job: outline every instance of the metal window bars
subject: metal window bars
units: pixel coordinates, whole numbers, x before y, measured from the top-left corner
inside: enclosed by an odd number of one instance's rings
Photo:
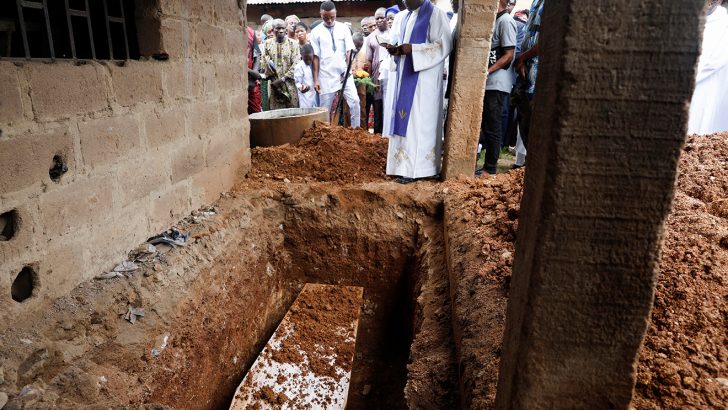
[[[97,50],[98,43],[94,41],[94,21],[104,24],[108,47],[108,59],[113,60],[130,59],[130,51],[125,11],[125,0],[102,0],[103,12],[103,21],[98,16],[92,17],[92,10],[89,6],[89,0],[80,0],[75,3],[83,5],[86,9],[71,8],[69,0],[63,0],[66,24],[68,34],[71,56],[74,61],[78,59],[77,41],[74,29],[74,17],[85,19],[89,38],[90,54],[92,59],[97,59],[97,53],[105,57],[106,50]],[[16,0],[17,13],[19,26],[21,33],[25,59],[36,59],[40,57],[32,48],[29,39],[28,22],[25,15],[28,10],[37,10],[42,12],[48,44],[48,50],[51,62],[57,59],[51,23],[51,14],[48,7],[48,0]],[[117,56],[114,52],[114,38],[119,39],[112,34],[112,30],[120,28],[123,35],[123,52],[120,51],[117,43]],[[117,7],[118,15],[110,15],[108,1],[115,1]],[[58,24],[54,17],[54,23]],[[82,26],[77,28],[83,30]]]
[[[70,9],[69,4],[69,0],[64,0],[68,27],[70,46],[73,59],[77,58],[75,39],[72,17],[78,17],[85,18],[87,25],[90,44],[90,48],[92,59],[96,59],[96,54],[90,12],[88,0],[84,0],[85,10]]]
[[[30,49],[24,15],[24,9],[37,9],[42,11],[44,15],[47,35],[48,35],[48,42],[51,59],[55,59],[55,53],[47,4],[47,0],[42,0],[42,2],[25,0],[16,0],[19,21],[26,58],[30,58]]]
[[[109,53],[112,59],[114,58],[113,45],[111,30],[111,23],[120,24],[122,28],[124,41],[125,53],[125,59],[129,59],[129,49],[127,32],[126,23],[123,0],[118,0],[119,8],[121,16],[110,16],[109,14],[107,0],[102,0],[103,4],[106,26],[107,36],[109,48]]]

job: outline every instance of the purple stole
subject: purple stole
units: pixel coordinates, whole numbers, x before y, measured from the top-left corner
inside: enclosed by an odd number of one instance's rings
[[[414,71],[412,55],[401,56],[397,60],[397,71],[399,74],[399,66],[404,58],[404,64],[401,83],[396,95],[395,109],[392,134],[404,137],[406,136],[414,96],[419,76],[419,72]],[[420,7],[417,18],[414,24],[408,44],[421,44],[427,42],[427,38],[431,16],[434,8],[430,0],[425,0]],[[411,16],[412,12],[410,10],[402,23],[400,39],[403,44],[404,42],[408,20]]]

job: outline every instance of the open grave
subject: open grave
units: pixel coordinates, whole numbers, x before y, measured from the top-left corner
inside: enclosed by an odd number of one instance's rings
[[[456,408],[461,403],[470,408],[492,408],[495,395],[515,241],[518,230],[523,171],[515,171],[492,178],[465,178],[444,183],[425,181],[405,187],[392,183],[383,174],[387,142],[367,133],[318,125],[297,145],[253,150],[252,172],[212,206],[194,213],[175,227],[190,234],[186,245],[140,259],[140,268],[127,277],[87,281],[42,311],[31,312],[0,333],[0,388],[10,396],[6,408],[75,408],[81,405],[192,409],[228,408],[242,380],[307,283],[363,288],[346,408]],[[728,139],[725,135],[689,140],[683,159],[675,209],[667,224],[653,321],[640,357],[635,403],[640,408],[717,406],[726,401],[726,388],[721,382],[728,372],[725,327],[728,291],[728,223],[726,218]],[[296,398],[270,394],[262,399],[275,409]]]

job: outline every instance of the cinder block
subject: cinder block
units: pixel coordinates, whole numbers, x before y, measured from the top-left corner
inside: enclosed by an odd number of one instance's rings
[[[7,193],[20,190],[34,184],[41,183],[52,184],[49,175],[49,171],[53,164],[53,157],[58,154],[65,159],[69,172],[61,178],[67,178],[72,175],[75,168],[73,143],[73,139],[67,129],[60,129],[49,133],[37,135],[33,134],[18,135],[8,139],[0,140],[0,194]]]
[[[7,62],[0,62],[0,84],[3,84],[0,88],[0,123],[17,121],[23,118],[23,110],[21,96],[21,87],[18,78],[17,68],[13,63]]]
[[[215,100],[214,101],[200,102],[191,104],[189,113],[190,123],[190,132],[191,136],[203,135],[208,134],[219,124],[219,102]]]
[[[104,271],[111,269],[122,260],[126,259],[129,251],[143,242],[153,233],[149,227],[147,212],[149,202],[145,200],[129,204],[122,209],[118,209],[113,212],[106,214],[104,219],[90,227],[89,231],[84,237],[88,238],[88,243],[101,244],[105,246],[86,246],[85,258],[90,269],[86,271],[84,279],[87,279]]]
[[[226,55],[237,58],[242,61],[246,54],[245,48],[247,47],[247,35],[244,31],[244,27],[225,29],[226,49]]]
[[[173,154],[171,162],[172,177],[171,182],[175,184],[180,181],[186,179],[199,172],[205,167],[204,154],[204,142],[194,137],[193,141],[181,147]]]
[[[147,139],[150,147],[155,148],[174,141],[180,141],[184,139],[185,135],[185,112],[181,109],[174,109],[167,111],[153,111],[148,113],[144,119],[146,130]]]
[[[242,125],[237,127],[226,127],[209,138],[209,142],[206,147],[206,159],[208,167],[225,166],[233,166],[239,154],[244,148],[244,138]]]
[[[191,67],[179,61],[170,61],[167,68],[163,72],[163,77],[164,87],[166,91],[165,97],[169,100],[173,100],[185,97],[191,97],[193,88],[193,71]]]
[[[158,4],[160,10],[163,14],[178,17],[182,15],[182,1],[178,0],[159,0]]]
[[[128,61],[124,66],[120,67],[115,64],[108,64],[111,75],[115,98],[117,103],[123,106],[130,106],[142,102],[148,102],[161,101],[163,96],[161,74],[165,64],[164,62],[146,62]]]
[[[238,6],[238,0],[215,0],[214,3],[215,8],[214,11],[215,21],[219,26],[227,25],[238,26],[242,28],[241,22],[242,20],[242,12]]]
[[[224,31],[220,28],[204,23],[196,25],[195,32],[195,47],[197,55],[201,57],[208,56],[223,55],[226,49],[225,42],[226,40]]]
[[[193,200],[200,204],[208,204],[217,200],[222,192],[226,192],[234,183],[237,179],[236,171],[230,166],[225,165],[221,166],[207,168],[199,173],[195,174],[191,181],[191,189]]]
[[[244,78],[247,79],[247,69],[241,61],[241,62],[220,64],[216,65],[218,83],[221,89],[226,92],[241,90],[244,86]]]
[[[177,60],[189,57],[191,54],[191,35],[190,37],[191,24],[187,21],[168,18],[163,18],[161,22],[162,46],[162,51],[169,55],[170,60]]]
[[[65,62],[57,62],[53,64],[27,63],[30,79],[30,93],[34,111],[40,120],[65,118],[75,114],[86,113],[101,110],[108,107],[105,82],[95,64],[87,64],[75,65]]]
[[[146,159],[121,164],[117,173],[117,179],[120,190],[119,195],[119,201],[124,204],[137,201],[145,197],[154,191],[158,191],[166,186],[170,185],[170,170],[169,161],[165,154],[161,155],[151,155]]]
[[[193,19],[198,19],[204,22],[209,23],[213,23],[214,19],[214,15],[213,11],[214,3],[209,0],[183,0],[184,4],[182,6],[187,8],[188,14],[188,18]]]
[[[207,64],[201,63],[199,64],[194,64],[192,69],[193,71],[192,91],[195,96],[209,95],[218,93],[218,82],[216,78],[215,68],[215,64]]]
[[[187,183],[181,183],[176,185],[172,188],[156,195],[152,199],[150,218],[150,225],[153,232],[159,231],[166,228],[172,224],[188,215],[192,209],[191,205],[189,187]]]
[[[238,93],[230,99],[230,115],[229,120],[238,121],[246,120],[248,116],[247,110],[248,98],[247,94],[243,93]]]
[[[39,295],[50,298],[60,297],[72,290],[78,283],[101,272],[93,272],[86,263],[86,249],[90,241],[80,238],[75,240],[71,238],[53,238],[47,242],[47,253],[40,258],[39,269],[40,278]],[[104,241],[104,245],[114,246]]]
[[[46,236],[51,237],[63,235],[86,225],[94,225],[99,223],[114,209],[113,192],[113,182],[111,177],[99,177],[78,180],[74,183],[46,193],[41,196],[41,213]]]
[[[132,114],[120,117],[110,117],[79,122],[81,147],[84,163],[94,169],[104,166],[112,165],[131,152],[135,151],[140,154],[141,146],[138,120]]]

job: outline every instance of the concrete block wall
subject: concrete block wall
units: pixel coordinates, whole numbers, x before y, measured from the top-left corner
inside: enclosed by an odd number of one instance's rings
[[[145,55],[169,56],[163,61],[147,58],[122,64],[109,61],[77,62],[0,61],[0,214],[15,210],[20,222],[12,239],[0,241],[0,328],[10,324],[18,313],[43,307],[83,281],[113,267],[131,249],[230,188],[236,177],[246,172],[250,165],[247,111],[247,84],[243,19],[244,2],[239,6],[237,0],[151,0],[135,2],[140,50]],[[11,298],[12,282],[26,265],[35,269],[33,296],[20,303]],[[56,182],[48,175],[55,159],[64,161],[68,171]],[[0,226],[6,222],[0,215]]]
[[[487,63],[491,45],[492,34],[498,7],[498,0],[460,0],[458,10],[458,30],[455,49],[451,56],[455,61],[452,76],[451,90],[443,159],[443,177],[450,180],[460,175],[473,176],[475,169],[475,155],[477,150],[487,75]]]

